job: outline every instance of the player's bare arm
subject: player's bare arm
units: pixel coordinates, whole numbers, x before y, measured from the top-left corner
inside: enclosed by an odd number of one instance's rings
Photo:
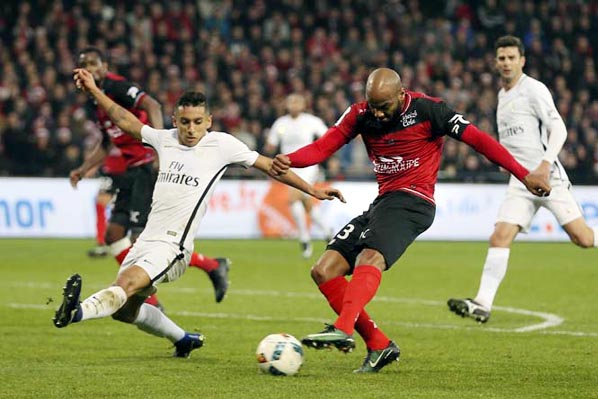
[[[342,193],[338,190],[330,187],[322,188],[317,188],[309,184],[293,172],[288,169],[284,174],[278,175],[272,175],[271,171],[274,160],[265,156],[259,155],[253,166],[277,180],[281,182],[297,189],[320,200],[330,200],[337,198],[344,203],[346,202]]]
[[[79,181],[83,179],[87,175],[89,171],[101,165],[105,158],[107,154],[106,150],[100,142],[96,146],[85,160],[82,165],[75,169],[70,172],[69,177],[70,183],[73,188],[76,188]]]
[[[81,68],[74,69],[74,80],[77,88],[85,91],[93,97],[101,108],[107,111],[109,117],[121,130],[135,138],[141,141],[141,131],[143,124],[130,112],[116,103],[98,88],[91,73],[86,70]]]
[[[155,99],[153,97],[146,93],[141,100],[139,104],[139,109],[146,111],[148,118],[150,126],[156,129],[164,129],[164,124],[161,104]]]
[[[479,153],[484,155],[486,158],[507,170],[520,180],[532,194],[542,197],[550,195],[551,187],[547,178],[536,170],[530,172],[525,168],[510,154],[506,148],[488,134],[480,130],[474,124],[468,124],[459,139],[473,148]]]

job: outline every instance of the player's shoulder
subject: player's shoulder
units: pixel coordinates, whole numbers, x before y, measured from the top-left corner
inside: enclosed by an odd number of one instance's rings
[[[300,118],[301,118],[306,121],[313,123],[319,122],[323,120],[322,119],[315,115],[310,113],[304,112],[300,114]]]
[[[521,78],[521,81],[519,86],[521,90],[530,94],[540,94],[544,95],[550,92],[548,88],[543,82],[528,75],[524,74]]]
[[[126,81],[126,79],[124,76],[117,74],[113,72],[107,72],[105,78],[106,81]]]
[[[115,73],[109,72],[105,76],[102,89],[107,93],[117,90],[116,91],[125,89],[133,84],[124,77]]]
[[[431,118],[440,115],[444,115],[447,109],[448,109],[444,100],[438,97],[434,97],[421,92],[407,91],[405,97],[405,104],[403,113],[408,115],[415,114],[420,116],[420,118]]]
[[[441,98],[428,95],[426,93],[413,91],[406,90],[406,96],[410,96],[413,102],[414,101],[421,102],[440,103],[444,101]]]
[[[146,124],[142,126],[141,131],[141,135],[155,135],[161,137],[165,141],[175,139],[173,140],[178,140],[177,130],[176,128],[166,129],[157,129],[150,126]]]
[[[287,123],[291,121],[291,119],[290,115],[286,114],[280,116],[276,119],[275,120],[273,124],[278,124],[278,125]]]
[[[204,138],[206,140],[205,143],[213,142],[217,142],[221,144],[233,143],[238,142],[242,142],[230,133],[219,131],[209,131]]]

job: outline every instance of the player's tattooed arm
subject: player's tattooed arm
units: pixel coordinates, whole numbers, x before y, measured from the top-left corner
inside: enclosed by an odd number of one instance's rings
[[[128,111],[124,108],[113,101],[111,106],[107,110],[108,116],[120,129],[130,134],[136,138],[141,140],[140,130],[142,128],[137,126],[141,123],[132,113]]]

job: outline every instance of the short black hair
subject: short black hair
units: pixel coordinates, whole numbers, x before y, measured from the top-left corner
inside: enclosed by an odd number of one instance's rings
[[[205,107],[206,111],[209,111],[209,108],[206,96],[203,93],[195,91],[187,91],[176,101],[175,108],[183,106],[191,106],[196,107],[201,106]]]
[[[506,47],[517,47],[521,56],[525,56],[525,50],[521,40],[517,36],[507,35],[501,37],[496,40],[495,45],[495,53],[499,48]]]
[[[98,57],[98,58],[103,61],[105,60],[105,58],[102,52],[99,48],[91,46],[87,46],[89,47],[86,47],[79,52],[80,55],[90,53],[95,53]]]

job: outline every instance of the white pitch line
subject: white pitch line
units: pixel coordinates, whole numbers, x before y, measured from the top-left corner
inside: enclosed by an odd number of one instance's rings
[[[542,322],[515,328],[504,328],[485,326],[478,326],[446,325],[426,323],[396,322],[384,322],[388,324],[411,328],[450,329],[459,329],[505,333],[513,333],[536,332],[543,334],[583,337],[598,337],[598,333],[570,331],[547,330],[563,323],[564,319],[557,315],[549,313],[509,307],[494,306],[494,310],[540,318]],[[242,315],[231,313],[178,312],[173,314],[211,318],[220,318],[243,319],[259,321],[271,321],[324,322],[328,320],[317,318],[276,318],[268,316],[252,315]],[[317,293],[251,290],[229,290],[233,295],[281,297],[294,298],[321,299],[321,294]],[[375,298],[373,302],[404,303],[431,306],[446,306],[445,302],[413,298],[403,298],[380,296]],[[33,288],[55,288],[55,284],[30,282],[10,283],[10,286]],[[24,308],[44,310],[48,308],[48,305],[9,303],[7,307],[18,308]],[[203,289],[189,288],[179,288],[171,287],[172,290],[183,293],[194,293],[208,291]],[[88,288],[103,288],[100,284],[88,285]]]
[[[330,320],[324,318],[306,317],[277,317],[260,315],[229,313],[218,312],[214,313],[186,311],[179,311],[177,312],[169,312],[169,314],[188,317],[196,317],[210,319],[227,319],[238,320],[261,321],[288,322],[303,322],[324,323]],[[520,329],[507,329],[490,327],[486,326],[482,327],[440,324],[403,322],[395,322],[391,321],[383,324],[399,326],[407,328],[422,329],[420,328],[446,330],[461,330],[478,331],[500,333],[512,333],[527,332]],[[598,337],[598,333],[570,331],[547,330],[536,332],[547,335],[557,335],[577,337]],[[13,308],[24,309],[47,310],[48,305],[8,303],[7,306]]]

